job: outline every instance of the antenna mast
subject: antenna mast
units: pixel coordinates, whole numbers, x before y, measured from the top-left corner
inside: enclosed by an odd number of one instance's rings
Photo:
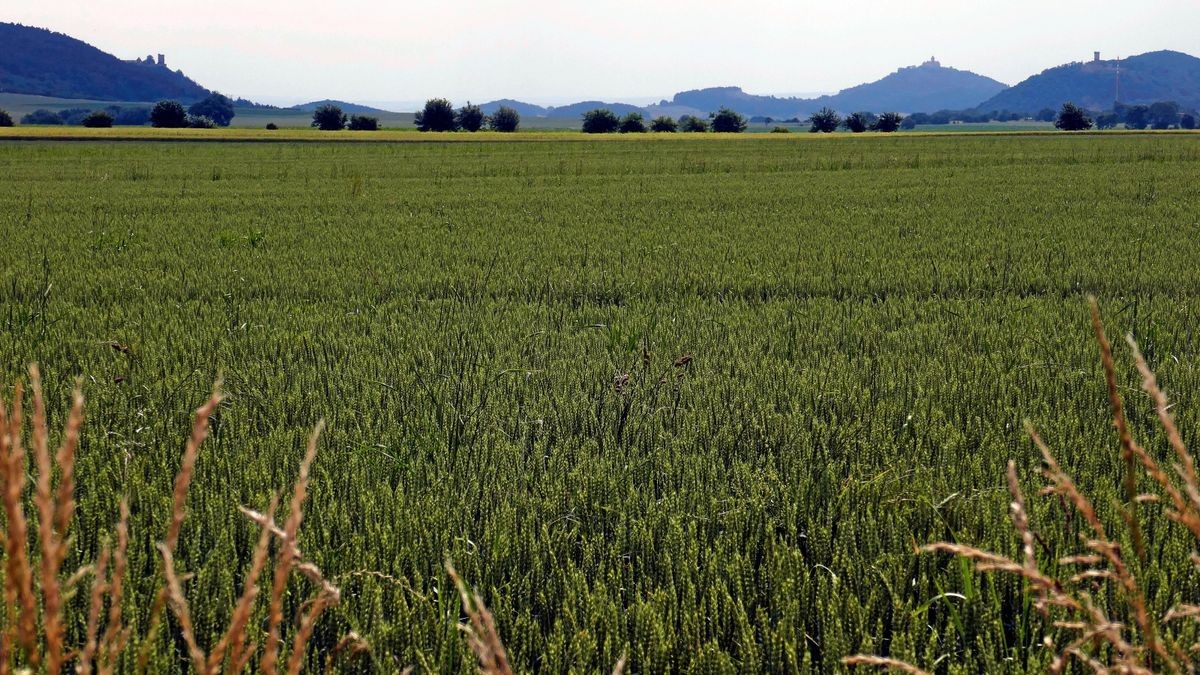
[[[1115,78],[1115,97],[1114,101],[1119,104],[1120,100],[1120,76],[1121,58],[1118,56],[1117,60]]]

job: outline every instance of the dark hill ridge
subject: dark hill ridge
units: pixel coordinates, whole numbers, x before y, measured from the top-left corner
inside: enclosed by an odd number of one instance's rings
[[[1117,96],[1117,69],[1120,69],[1120,102],[1128,104],[1147,104],[1159,101],[1174,101],[1186,107],[1200,107],[1200,59],[1184,53],[1164,50],[1146,53],[1121,60],[1099,60],[1072,63],[1045,70],[979,104],[981,110],[1006,109],[1019,112],[1033,113],[1045,108],[1057,109],[1062,103],[1070,101],[1089,109],[1104,110],[1111,108]]]
[[[351,114],[369,114],[388,113],[389,111],[377,108],[343,101],[330,99],[319,100],[292,106],[286,109],[304,112],[313,112],[318,108],[324,105],[333,105],[341,109],[344,113]]]
[[[920,65],[902,68],[875,82],[845,89],[835,95],[810,99],[810,106],[829,107],[842,112],[867,111],[879,112],[892,111],[906,113],[969,108],[1007,88],[1005,84],[991,78],[968,71],[943,66],[934,58]]]
[[[942,66],[938,61],[932,59],[921,65],[903,68],[879,80],[842,90],[837,94],[810,99],[751,95],[736,87],[722,87],[682,92],[661,105],[678,105],[704,110],[715,110],[726,106],[744,114],[777,117],[803,117],[823,107],[828,107],[843,113],[858,111],[884,112],[893,111],[906,113],[969,108],[1005,89],[1006,85],[991,78],[967,71]]]
[[[727,107],[749,116],[767,116],[779,119],[807,116],[823,107],[829,107],[844,113],[865,110],[875,112],[893,111],[906,113],[969,108],[1005,89],[1006,85],[991,78],[967,71],[942,66],[932,58],[922,65],[903,68],[879,80],[846,89],[836,94],[810,99],[749,94],[739,87],[730,86],[716,87],[678,92],[672,99],[661,101],[657,107],[685,108],[703,112],[711,112]],[[619,115],[635,110],[645,112],[645,108],[627,104],[590,101],[550,108],[510,100],[489,102],[483,106],[486,113],[503,104],[516,108],[522,115],[553,117],[576,117],[593,108],[606,107]]]
[[[210,94],[208,90],[182,74],[156,62],[125,61],[69,36],[44,29],[9,23],[0,23],[0,91],[62,98],[119,101],[156,101],[162,99],[176,99],[186,102],[198,100]]]

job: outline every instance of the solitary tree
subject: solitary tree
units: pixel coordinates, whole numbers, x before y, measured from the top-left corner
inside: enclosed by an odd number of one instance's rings
[[[456,117],[456,121],[458,128],[470,132],[477,132],[482,128],[485,122],[485,117],[480,107],[469,102],[459,110]]]
[[[868,113],[862,112],[856,112],[849,115],[843,120],[842,124],[845,128],[853,133],[861,133],[867,131],[871,125],[871,120]]]
[[[330,104],[320,105],[314,112],[311,126],[315,127],[323,131],[332,131],[341,130],[347,125],[347,117],[340,107]]]
[[[84,127],[93,128],[112,128],[114,121],[113,116],[106,111],[101,110],[93,111],[83,118],[81,123]]]
[[[711,116],[712,121],[711,125],[714,132],[723,133],[741,133],[747,128],[747,124],[746,120],[742,115],[731,109],[723,107]]]
[[[703,133],[708,131],[708,121],[701,118],[690,115],[684,115],[679,118],[679,129],[684,132],[693,133]]]
[[[351,116],[349,120],[348,128],[353,131],[375,131],[379,129],[379,123],[378,118],[370,116],[356,114]]]
[[[188,126],[188,118],[186,110],[178,101],[170,100],[164,100],[158,102],[151,111],[150,119],[152,127],[163,128],[182,128]]]
[[[901,127],[904,122],[904,117],[898,113],[892,112],[886,112],[879,115],[871,127],[873,131],[889,133],[897,131]]]
[[[660,116],[652,119],[650,126],[650,130],[654,132],[673,133],[677,131],[678,125],[675,120],[668,116]]]
[[[811,133],[832,133],[837,129],[841,122],[840,116],[834,111],[827,107],[823,107],[808,118]]]
[[[605,108],[587,111],[582,118],[582,131],[589,134],[602,133],[611,133],[616,132],[620,125],[620,121],[614,113]]]
[[[0,109],[0,127],[10,127],[14,126],[14,122],[12,117],[6,110]]]
[[[621,133],[645,133],[647,130],[643,116],[640,112],[632,111],[622,118],[618,131]]]
[[[219,93],[215,92],[189,107],[188,113],[193,116],[205,116],[212,120],[217,126],[228,127],[235,115],[233,101]]]
[[[520,117],[518,112],[513,108],[506,106],[500,106],[488,119],[489,126],[492,131],[512,133],[518,130],[520,123]]]
[[[1068,131],[1079,131],[1088,130],[1093,127],[1093,122],[1086,111],[1070,102],[1066,102],[1062,107],[1055,122],[1055,127],[1061,130]]]
[[[430,131],[441,132],[458,130],[457,121],[455,112],[449,100],[442,98],[428,99],[423,109],[417,112],[414,122],[419,131],[425,132]]]

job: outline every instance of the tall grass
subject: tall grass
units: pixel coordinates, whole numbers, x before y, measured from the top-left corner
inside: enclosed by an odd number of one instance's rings
[[[168,530],[157,548],[161,555],[161,585],[146,627],[131,623],[121,610],[128,571],[129,501],[122,499],[115,544],[106,540],[96,561],[65,574],[64,569],[74,516],[75,466],[85,401],[77,384],[58,450],[51,457],[49,425],[39,369],[31,367],[29,373],[33,402],[30,449],[25,444],[24,387],[16,384],[11,403],[0,402],[0,483],[5,518],[3,531],[5,611],[0,619],[0,674],[29,669],[57,674],[69,665],[82,674],[129,670],[133,664],[126,650],[132,643],[140,644],[135,669],[146,671],[148,651],[155,643],[165,606],[169,608],[195,673],[241,673],[257,658],[256,672],[273,673],[299,673],[306,663],[308,646],[316,623],[324,611],[340,601],[340,590],[326,579],[319,568],[303,556],[297,544],[311,467],[316,457],[321,425],[312,433],[295,482],[282,527],[274,519],[280,501],[273,496],[265,512],[240,509],[261,530],[227,628],[216,645],[202,645],[194,629],[185,581],[191,576],[178,570],[174,557],[188,509],[189,488],[212,417],[222,399],[218,388],[195,413],[191,432],[175,482]],[[86,618],[75,619],[86,626],[81,645],[69,643],[64,598],[86,591]],[[296,577],[303,577],[314,590],[296,621],[284,621],[284,598]],[[347,636],[329,656],[362,653],[367,647],[356,635]],[[265,637],[257,644],[251,619],[264,608],[269,618]],[[261,593],[260,577],[270,565],[273,578],[262,603],[255,602]],[[34,487],[28,490],[26,476],[29,451],[33,454]],[[31,526],[27,508],[32,503],[36,525]]]
[[[159,540],[165,543],[190,417],[220,371],[223,395],[189,483],[187,517],[172,555],[199,647],[208,654],[227,632],[263,529],[234,507],[267,513],[273,487],[294,485],[312,420],[329,420],[311,476],[298,546],[342,594],[312,630],[310,669],[354,631],[373,647],[350,668],[468,673],[477,663],[454,624],[469,622],[441,563],[448,557],[490,608],[513,671],[607,671],[626,653],[630,672],[834,672],[845,654],[867,651],[924,665],[979,672],[1049,665],[1041,620],[1012,577],[970,575],[968,564],[946,554],[909,556],[909,542],[960,541],[1021,559],[1003,511],[1005,459],[1014,458],[1024,485],[1039,454],[1020,424],[1028,416],[1051,444],[1094,448],[1109,440],[1105,383],[1078,313],[1082,293],[1111,298],[1110,327],[1135,333],[1147,360],[1170,385],[1184,431],[1199,428],[1200,258],[1194,173],[1200,137],[1119,135],[1088,137],[827,139],[820,142],[705,141],[352,144],[0,143],[0,224],[0,374],[11,383],[41,363],[50,425],[63,429],[74,377],[84,378],[89,403],[75,468],[77,506],[61,577],[99,560],[106,535],[115,550],[122,497],[130,502],[121,621],[135,628],[122,667],[162,672],[193,661],[164,595],[159,632],[147,648],[145,634],[165,581]],[[1059,455],[1109,524],[1125,500],[1125,464],[1117,452]],[[1161,566],[1134,570],[1155,611],[1200,593],[1185,546],[1160,551]],[[248,633],[261,648],[268,631],[276,548],[270,549]],[[63,595],[67,644],[86,645],[88,590]],[[294,574],[284,601],[283,647],[316,586]],[[1130,398],[1130,432],[1143,439],[1152,421]],[[1141,506],[1143,539],[1160,542],[1163,523]],[[1031,520],[1061,517],[1056,502],[1031,498]],[[1073,531],[1042,529],[1052,551],[1074,544]],[[291,490],[278,492],[282,530]],[[102,641],[108,606],[95,619]]]
[[[1047,668],[1054,673],[1070,671],[1072,662],[1098,673],[1196,672],[1200,644],[1194,633],[1176,630],[1178,622],[1200,623],[1200,604],[1178,601],[1156,612],[1155,589],[1142,582],[1139,572],[1160,564],[1157,553],[1169,544],[1153,539],[1187,540],[1192,548],[1192,563],[1200,570],[1200,487],[1194,455],[1185,444],[1165,392],[1132,335],[1126,337],[1137,371],[1174,459],[1167,464],[1134,438],[1119,385],[1112,348],[1104,329],[1096,299],[1090,300],[1093,331],[1098,342],[1112,416],[1125,472],[1121,480],[1124,500],[1116,507],[1117,522],[1106,522],[1093,500],[1062,466],[1032,423],[1026,428],[1043,461],[1041,471],[1048,484],[1038,494],[1058,500],[1066,519],[1046,524],[1079,537],[1079,550],[1063,552],[1047,550],[1046,538],[1033,526],[1030,509],[1019,480],[1016,462],[1008,462],[1007,485],[1011,497],[1010,516],[1020,542],[1020,557],[1010,557],[963,543],[937,542],[920,548],[928,554],[950,554],[972,562],[976,571],[1007,573],[1023,580],[1027,599],[1046,620],[1041,646],[1054,655]],[[842,659],[846,665],[878,666],[913,673],[925,672],[902,660],[860,654]],[[1155,505],[1175,527],[1150,527],[1151,537],[1143,530],[1144,505]]]

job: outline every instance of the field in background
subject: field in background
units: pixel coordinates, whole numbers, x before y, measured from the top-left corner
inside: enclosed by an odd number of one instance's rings
[[[57,112],[64,109],[83,108],[101,109],[113,105],[137,107],[152,106],[153,102],[116,103],[109,101],[95,101],[53,98],[20,94],[0,93],[0,108],[9,111],[18,122],[21,117],[40,108]],[[246,108],[239,108],[231,125],[234,128],[261,129],[271,122],[284,129],[300,129],[310,127],[312,113],[295,111]],[[919,131],[934,132],[1054,130],[1053,123],[1022,121],[981,124],[925,125],[918,127]],[[522,131],[556,131],[579,130],[582,122],[577,118],[544,118],[527,116],[522,119]],[[395,131],[415,130],[413,113],[371,113],[379,119],[383,129]],[[771,124],[753,123],[748,125],[747,133],[760,133],[769,132],[778,126],[803,134],[808,131],[808,125],[773,122]]]
[[[223,627],[256,533],[234,506],[263,507],[273,486],[289,484],[308,430],[322,417],[330,425],[317,463],[300,546],[345,593],[313,640],[326,647],[351,628],[372,642],[375,669],[467,670],[471,663],[454,626],[460,611],[441,566],[447,555],[484,596],[520,669],[604,671],[627,652],[630,672],[834,671],[842,655],[866,651],[977,672],[1045,666],[1044,627],[1014,579],[979,577],[954,558],[914,555],[914,544],[947,539],[1013,554],[1017,546],[1005,519],[1004,463],[1012,457],[1031,486],[1039,457],[1021,429],[1028,417],[1110,518],[1121,466],[1083,296],[1098,294],[1113,335],[1132,331],[1174,399],[1183,430],[1199,429],[1200,195],[1200,135],[907,136],[903,137],[780,143],[734,138],[669,142],[382,143],[0,143],[0,228],[7,244],[0,279],[0,380],[13,382],[31,359],[42,363],[54,411],[63,411],[73,378],[82,377],[90,405],[79,462],[79,530],[68,568],[94,558],[125,491],[132,497],[134,533],[161,533],[188,416],[220,374],[229,393],[200,461],[179,552],[202,641]],[[1140,580],[1164,602],[1200,593],[1186,547],[1163,544]],[[152,601],[153,541],[133,544],[127,616],[143,621]],[[1047,530],[1045,559],[1074,546],[1076,524]],[[1129,394],[1138,435],[1155,424],[1144,401]],[[1063,520],[1053,499],[1033,499],[1035,517]],[[1148,519],[1154,542],[1166,542],[1173,526]],[[183,653],[162,653],[155,662],[168,669]]]

